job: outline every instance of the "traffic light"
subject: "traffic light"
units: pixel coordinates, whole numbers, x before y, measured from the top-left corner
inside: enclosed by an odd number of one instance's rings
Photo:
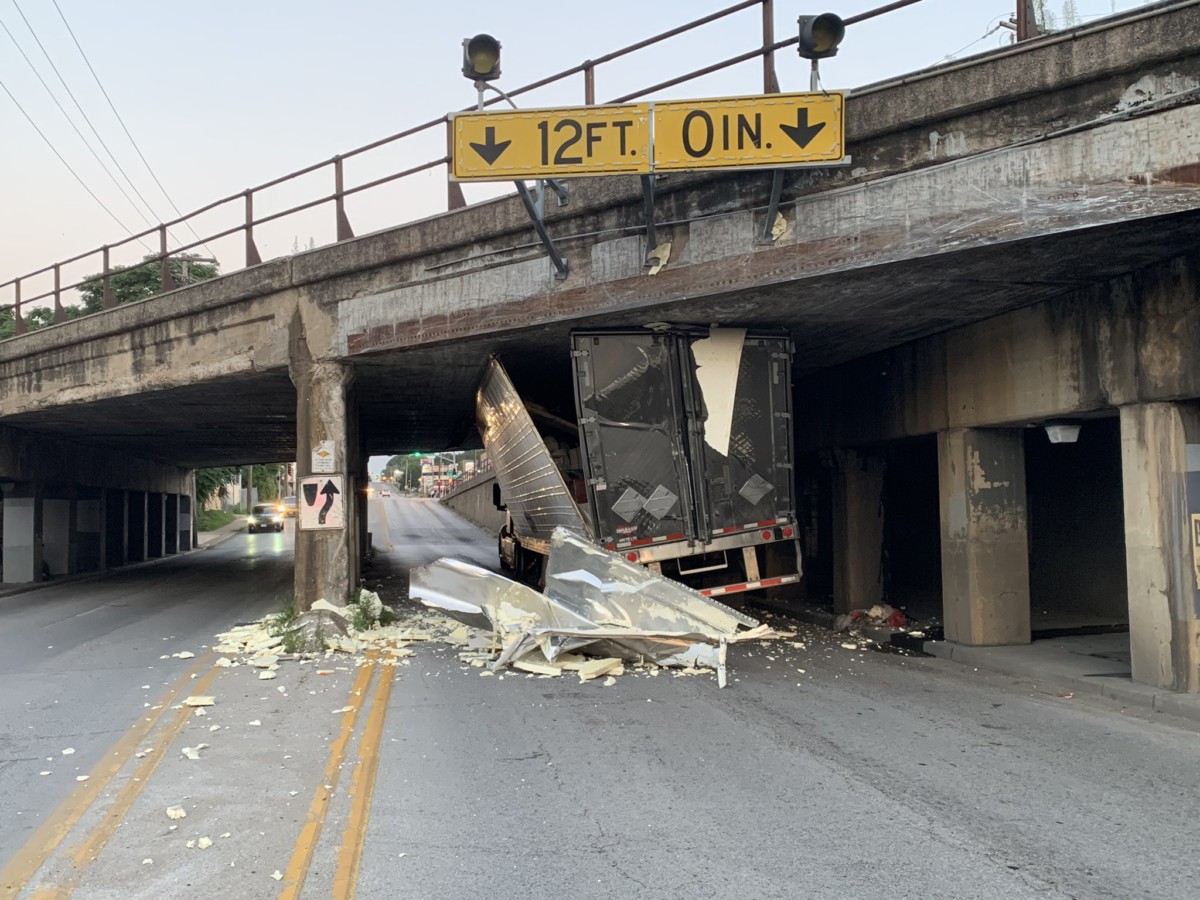
[[[798,20],[799,32],[798,53],[803,59],[816,60],[832,57],[837,54],[838,47],[845,35],[845,26],[843,20],[837,15],[827,13],[813,16],[800,16]]]
[[[472,38],[463,40],[463,75],[473,81],[489,81],[498,79],[501,75],[500,66],[500,42],[489,34],[479,34]]]

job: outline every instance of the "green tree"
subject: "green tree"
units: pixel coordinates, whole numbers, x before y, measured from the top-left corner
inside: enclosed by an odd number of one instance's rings
[[[112,269],[109,276],[110,289],[117,304],[131,303],[149,298],[161,292],[162,287],[160,262],[149,256],[143,264],[131,267],[116,266]],[[176,286],[183,286],[215,278],[220,274],[219,263],[204,259],[193,253],[184,253],[168,258],[168,269]],[[100,274],[88,277],[79,289],[83,300],[81,313],[97,312],[103,308],[103,280]]]
[[[216,467],[214,468],[198,469],[195,474],[196,496],[197,503],[201,508],[214,496],[224,498],[227,494],[227,485],[238,478],[239,472],[236,467]]]

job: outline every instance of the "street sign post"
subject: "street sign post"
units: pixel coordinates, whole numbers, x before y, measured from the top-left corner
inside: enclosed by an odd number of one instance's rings
[[[720,168],[727,169],[774,168],[840,163],[845,159],[844,96],[838,92],[821,93],[779,94],[750,97],[654,103],[653,108],[654,171],[659,172]]]
[[[459,181],[552,178],[588,175],[649,173],[650,169],[649,104],[622,105],[506,112],[476,112],[452,114],[450,121],[453,152],[452,178]]]

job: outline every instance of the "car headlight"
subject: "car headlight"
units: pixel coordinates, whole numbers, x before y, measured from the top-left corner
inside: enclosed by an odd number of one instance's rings
[[[248,516],[246,521],[250,524],[256,524],[257,522],[256,518],[253,516]]]
[[[273,522],[278,524],[278,523],[282,523],[283,519],[281,515],[275,515],[273,518]]]

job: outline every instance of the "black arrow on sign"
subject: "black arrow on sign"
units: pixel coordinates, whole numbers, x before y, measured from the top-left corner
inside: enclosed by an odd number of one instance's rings
[[[485,130],[485,143],[471,143],[470,145],[488,165],[493,165],[511,144],[511,140],[497,143],[495,139],[495,126],[487,126]]]
[[[809,112],[808,108],[799,108],[797,112],[797,122],[796,126],[784,125],[779,126],[796,144],[801,149],[805,149],[808,145],[826,126],[826,122],[819,122],[809,126],[808,120]]]
[[[325,501],[318,515],[318,524],[321,525],[325,524],[327,514],[331,509],[334,503],[334,495],[341,493],[331,480],[328,480],[319,493],[325,496]]]

